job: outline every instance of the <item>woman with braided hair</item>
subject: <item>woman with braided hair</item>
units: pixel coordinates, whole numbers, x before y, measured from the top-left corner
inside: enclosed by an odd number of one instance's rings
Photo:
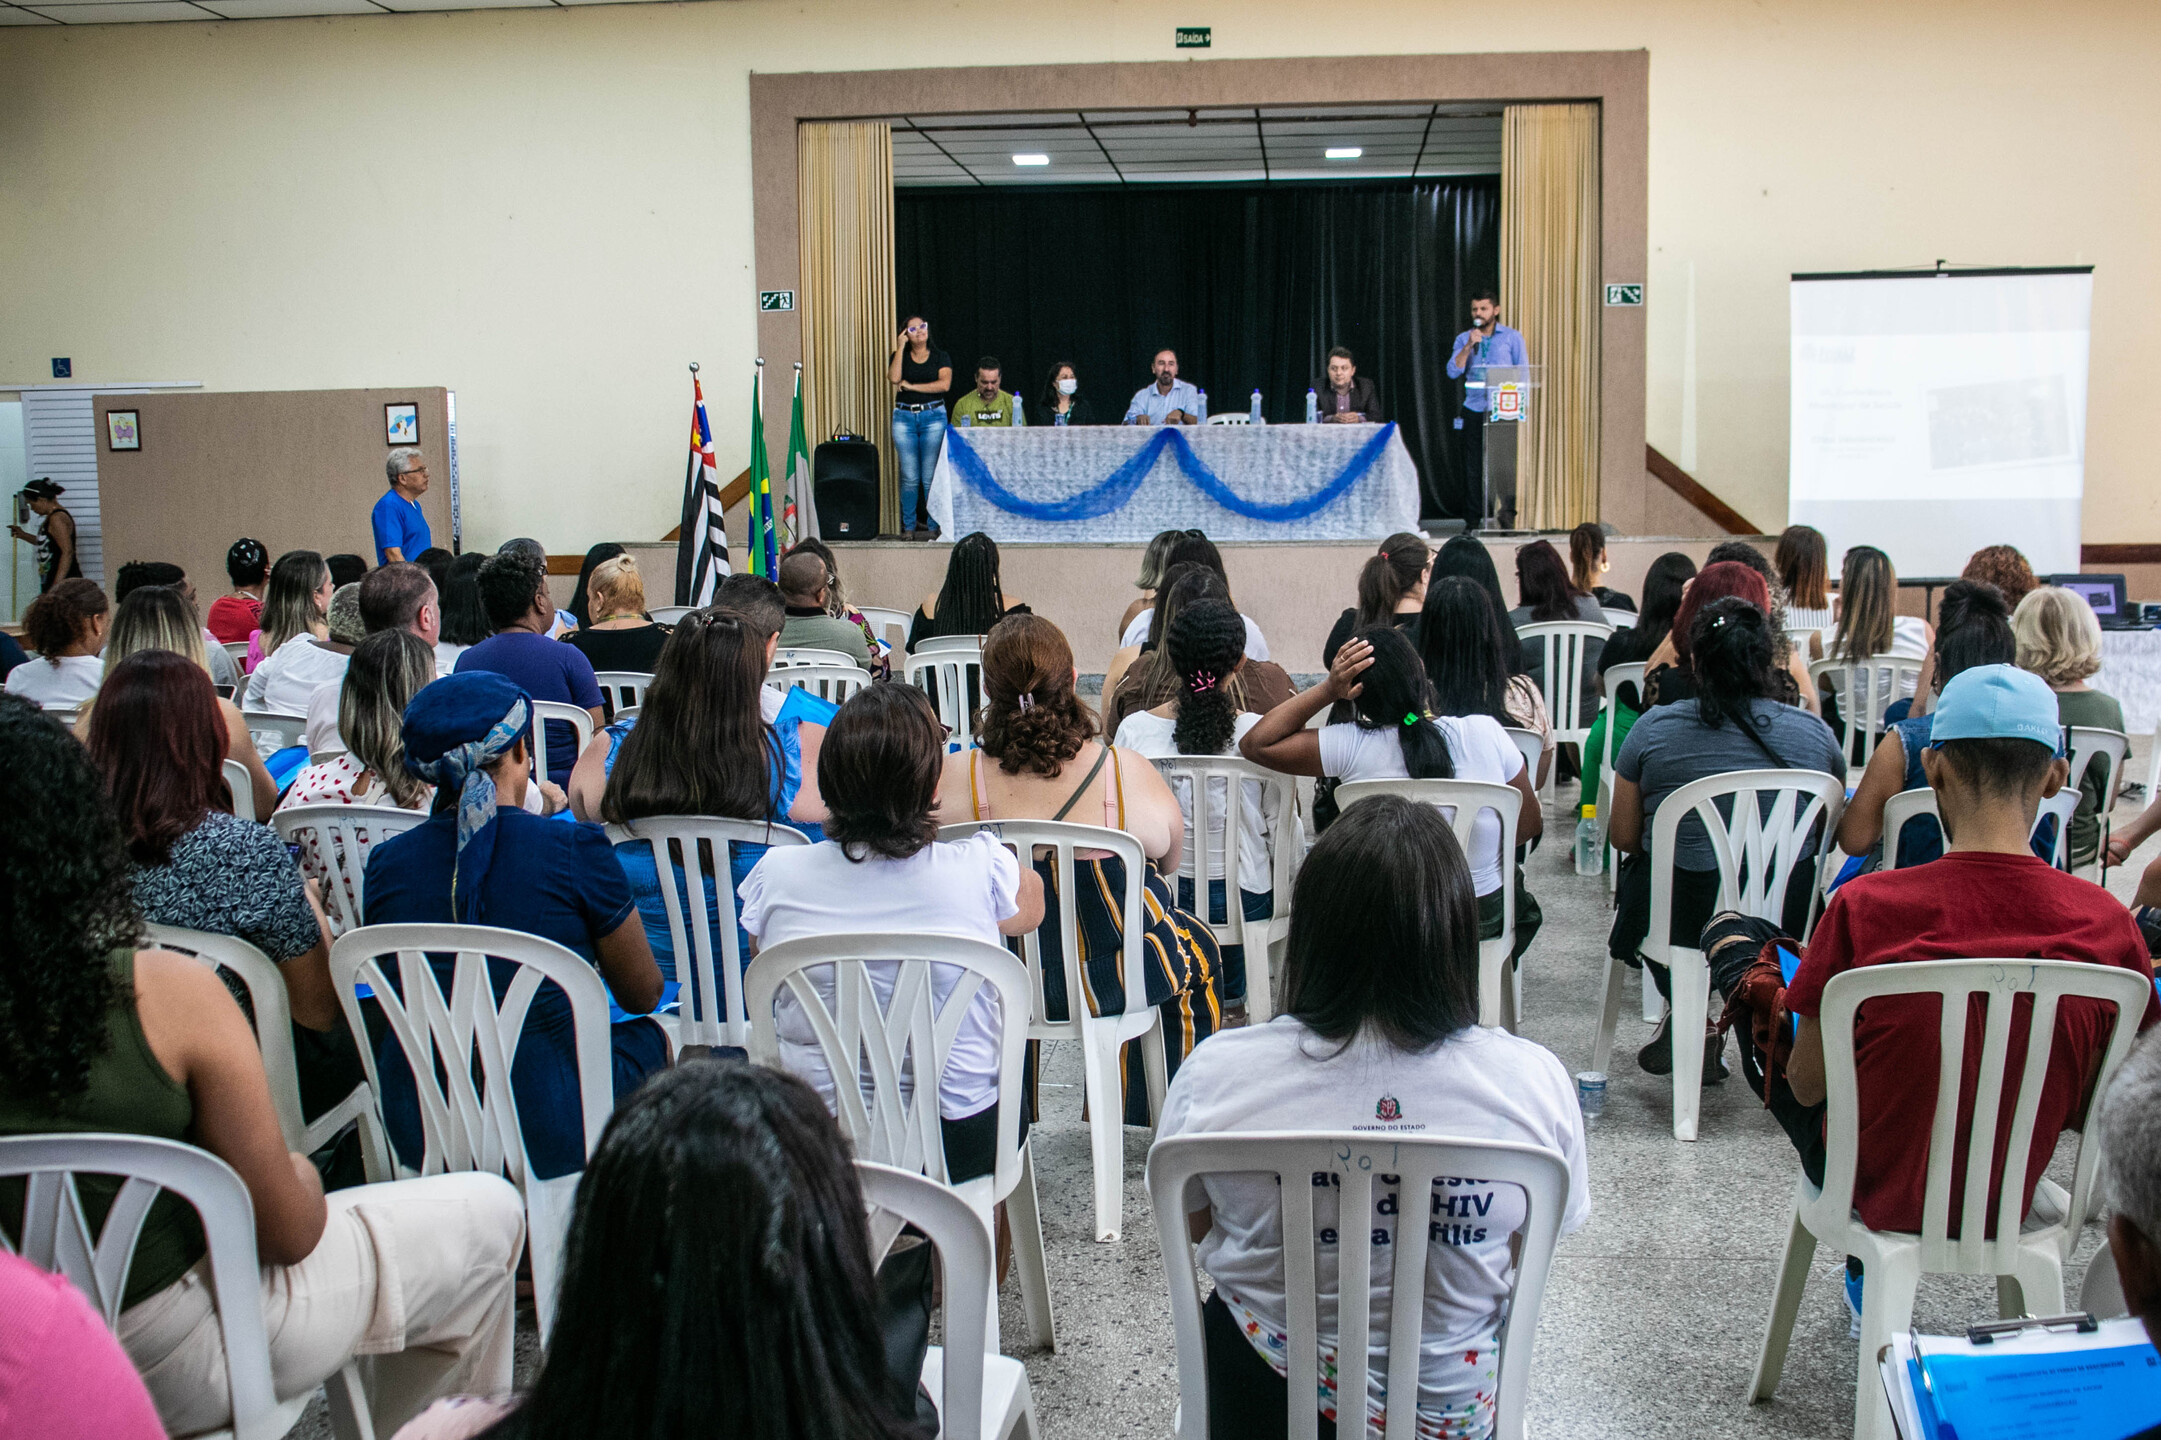
[[[1169,629],[1164,656],[1177,677],[1178,691],[1160,704],[1128,714],[1118,728],[1115,743],[1152,760],[1180,755],[1237,756],[1236,742],[1261,718],[1241,705],[1233,682],[1245,662],[1243,620],[1227,599],[1203,599],[1181,608]],[[1243,917],[1248,921],[1267,921],[1274,913],[1268,817],[1262,813],[1262,788],[1257,782],[1245,782],[1241,813],[1238,871]],[[1224,865],[1225,781],[1214,779],[1207,912],[1210,923],[1224,923],[1228,903]],[[1243,946],[1223,947],[1223,992],[1225,1003],[1235,1011],[1244,1005],[1246,993]],[[1170,781],[1184,815],[1184,846],[1194,845],[1192,799],[1187,781]],[[1195,882],[1182,876],[1178,881],[1178,902],[1181,909],[1197,912]]]

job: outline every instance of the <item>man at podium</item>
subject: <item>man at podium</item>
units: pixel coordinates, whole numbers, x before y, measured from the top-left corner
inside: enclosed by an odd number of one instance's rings
[[[1465,392],[1454,425],[1458,437],[1460,465],[1456,507],[1469,529],[1475,529],[1485,517],[1484,432],[1491,401],[1484,377],[1488,367],[1528,365],[1526,350],[1521,333],[1499,322],[1498,301],[1491,290],[1474,291],[1470,304],[1472,327],[1457,336],[1447,370],[1449,378],[1466,378]],[[1498,518],[1503,528],[1514,527],[1514,504],[1508,503]]]

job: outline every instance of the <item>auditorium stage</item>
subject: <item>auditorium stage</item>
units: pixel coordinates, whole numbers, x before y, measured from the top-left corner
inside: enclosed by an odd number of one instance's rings
[[[1320,647],[1340,611],[1354,601],[1357,570],[1378,547],[1371,542],[1226,544],[1221,547],[1234,599],[1268,637],[1272,659],[1296,675],[1320,671]],[[1058,545],[1011,543],[1000,547],[1006,593],[1058,623],[1071,640],[1082,673],[1102,672],[1113,654],[1119,620],[1137,592],[1134,586],[1142,544]],[[910,612],[941,583],[949,547],[943,544],[888,540],[833,545],[851,601]],[[1660,554],[1680,550],[1700,563],[1721,538],[1614,536],[1607,545],[1612,568],[1604,583],[1634,597],[1649,564]],[[634,544],[651,604],[664,604],[672,594],[675,547]],[[1566,555],[1567,535],[1506,534],[1488,538],[1506,595],[1514,598],[1514,552],[1519,545],[1545,537]],[[573,577],[555,577],[559,602],[567,601]],[[1775,537],[1750,537],[1768,554]]]

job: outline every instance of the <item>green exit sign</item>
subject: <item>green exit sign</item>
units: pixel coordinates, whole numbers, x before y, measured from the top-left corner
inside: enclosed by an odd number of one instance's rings
[[[1212,41],[1212,27],[1206,26],[1197,27],[1176,27],[1175,32],[1175,48],[1210,48]]]

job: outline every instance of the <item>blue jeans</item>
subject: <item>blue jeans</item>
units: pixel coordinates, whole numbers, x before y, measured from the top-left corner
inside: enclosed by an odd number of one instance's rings
[[[901,524],[903,534],[915,530],[920,522],[927,526],[929,522],[925,495],[934,472],[948,420],[941,405],[919,410],[894,409],[892,416],[892,440],[898,457]]]

